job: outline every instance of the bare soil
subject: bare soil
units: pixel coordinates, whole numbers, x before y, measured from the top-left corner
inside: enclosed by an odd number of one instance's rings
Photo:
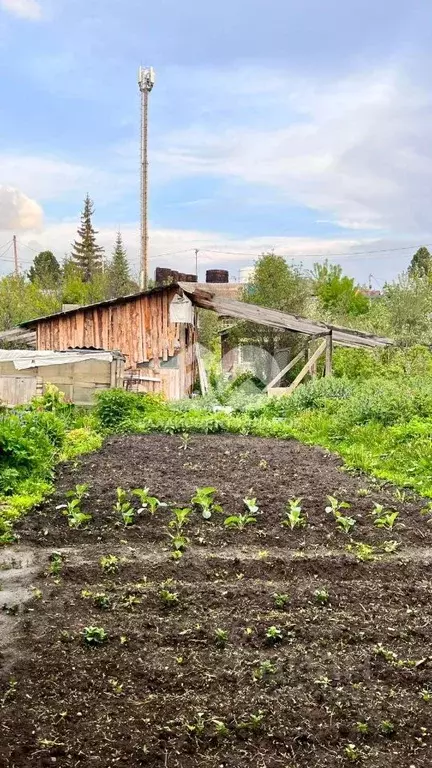
[[[420,500],[395,495],[395,490],[343,472],[336,457],[294,442],[227,436],[193,436],[185,451],[178,436],[149,435],[111,438],[98,453],[59,469],[55,497],[21,524],[21,552],[32,548],[34,565],[9,579],[3,613],[9,638],[0,657],[0,766],[15,768],[59,765],[63,768],[101,766],[192,768],[258,767],[313,768],[357,764],[377,768],[430,766],[432,687],[431,596],[432,526]],[[145,511],[126,529],[113,509],[116,489],[148,488],[169,505],[187,506],[197,486],[214,485],[224,511],[205,521],[196,509],[186,530],[191,542],[181,561],[171,560],[167,528],[171,508],[162,508],[152,517]],[[356,518],[352,539],[377,547],[378,559],[360,563],[346,548],[352,537],[338,530],[333,516],[325,513],[328,493],[352,505],[346,513]],[[60,506],[76,483],[90,483],[90,492],[82,508],[93,517],[86,529],[71,530]],[[244,511],[243,497],[256,496],[260,510],[256,524],[241,530],[226,530],[223,518]],[[282,525],[287,499],[300,497],[309,521],[307,527],[293,531]],[[400,512],[396,528],[390,532],[373,525],[373,501]],[[19,572],[19,557],[10,548],[1,555],[0,585]],[[89,625],[105,629],[108,639],[98,647],[87,647],[81,632]],[[121,559],[117,573],[103,572],[99,560],[110,553]],[[60,574],[50,573],[50,557],[55,550],[63,556]],[[383,544],[391,539],[400,545],[395,554],[383,553]],[[167,606],[161,596],[163,588],[177,595],[177,601]],[[266,636],[270,626],[281,631],[276,643]],[[217,643],[217,629],[226,631],[226,643]],[[328,600],[321,603],[316,590],[327,590]],[[288,596],[283,606],[276,604],[274,594]],[[16,581],[18,590],[16,603],[10,585]]]

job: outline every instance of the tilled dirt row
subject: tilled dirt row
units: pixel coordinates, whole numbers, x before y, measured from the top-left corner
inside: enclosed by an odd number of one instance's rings
[[[418,768],[430,765],[432,685],[430,526],[419,502],[395,499],[393,489],[378,490],[366,480],[341,473],[334,458],[295,443],[227,437],[194,437],[187,451],[180,451],[177,437],[114,438],[98,454],[86,458],[78,472],[73,466],[62,469],[56,499],[23,524],[21,548],[37,542],[32,551],[39,570],[24,571],[23,581],[33,597],[20,607],[9,594],[4,614],[14,630],[14,656],[0,672],[0,765],[9,768],[59,765],[63,768],[101,766],[188,768],[238,766],[320,768],[355,764],[376,767]],[[152,492],[168,500],[190,498],[197,485],[217,486],[223,506],[232,513],[252,486],[263,512],[256,527],[226,532],[217,517],[206,524],[195,510],[186,529],[191,540],[181,560],[172,560],[166,530],[169,509],[160,510],[154,518],[142,518],[132,527],[118,526],[111,507],[115,488],[151,487]],[[346,549],[351,537],[333,531],[323,505],[336,490],[355,507],[354,517],[368,516],[371,499],[401,512],[396,530],[377,533],[376,543],[391,539],[401,545],[393,552],[377,551],[371,561],[362,562]],[[93,483],[87,509],[94,515],[87,531],[70,531],[59,506],[67,490],[79,482]],[[315,529],[288,531],[282,526],[280,503],[302,491]],[[193,460],[208,465],[189,476],[181,467],[193,450]],[[15,559],[3,573],[20,572],[19,549]],[[100,558],[116,556],[111,570],[103,569]],[[361,488],[371,488],[371,496],[357,495]],[[354,540],[364,542],[368,538],[357,532]],[[160,468],[157,455],[168,462]],[[231,463],[234,454],[244,463]]]

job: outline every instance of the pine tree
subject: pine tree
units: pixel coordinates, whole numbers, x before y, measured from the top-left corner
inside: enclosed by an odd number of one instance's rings
[[[130,275],[130,269],[126,251],[123,242],[121,232],[118,232],[116,239],[111,263],[109,269],[109,285],[111,297],[115,298],[119,296],[123,296],[131,292],[135,287]]]
[[[102,270],[104,249],[96,243],[96,236],[98,233],[94,228],[92,222],[92,218],[94,211],[94,206],[93,202],[87,194],[84,203],[84,208],[81,215],[81,223],[77,231],[78,237],[73,243],[71,255],[72,262],[80,269],[84,282],[90,282],[95,274]]]
[[[28,273],[30,281],[33,283],[38,283],[42,289],[53,289],[58,285],[61,275],[61,269],[59,263],[51,251],[43,251],[35,256],[33,263]]]

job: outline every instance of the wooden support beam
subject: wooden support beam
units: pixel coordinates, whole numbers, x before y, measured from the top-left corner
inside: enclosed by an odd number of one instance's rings
[[[333,350],[333,335],[332,330],[326,338],[326,349],[325,372],[325,376],[332,376]]]
[[[311,361],[314,355],[314,339],[312,339],[308,346],[308,357],[310,361]],[[310,375],[314,378],[318,377],[317,376],[317,367],[316,362],[312,362],[309,369]]]
[[[286,392],[287,395],[292,394],[301,382],[305,376],[309,373],[311,369],[319,358],[324,352],[328,343],[324,340],[313,354],[309,359],[306,364],[292,383],[287,389]]]
[[[200,385],[202,395],[208,394],[209,388],[207,376],[203,360],[201,355],[199,343],[195,343],[195,353],[198,366]]]
[[[300,352],[289,362],[287,366],[280,371],[277,375],[267,386],[264,391],[268,391],[275,386],[280,379],[290,370],[294,367],[297,362],[303,357],[307,354],[308,346],[302,348]]]

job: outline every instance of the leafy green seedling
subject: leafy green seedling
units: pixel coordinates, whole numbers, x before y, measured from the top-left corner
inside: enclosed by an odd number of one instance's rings
[[[151,515],[154,515],[159,508],[164,508],[168,506],[166,503],[160,501],[157,497],[149,495],[149,488],[145,488],[143,489],[135,489],[131,492],[140,499],[141,506],[141,510],[148,509]]]
[[[140,597],[136,595],[132,594],[130,594],[125,597],[122,602],[121,605],[126,608],[130,610],[132,610],[138,605],[142,602]]]
[[[253,674],[254,680],[263,680],[268,679],[271,675],[275,674],[277,670],[275,665],[269,660],[264,660],[266,661],[261,662],[258,668],[254,670]]]
[[[355,744],[350,743],[346,746],[344,750],[344,754],[348,761],[353,762],[358,762],[361,758],[361,751],[357,748]]]
[[[111,601],[109,596],[104,593],[95,593],[93,597],[94,602],[97,607],[104,610],[108,610],[111,606]]]
[[[230,735],[230,733],[229,729],[223,721],[214,718],[213,717],[212,722],[215,726],[215,732],[218,737],[226,737]]]
[[[393,530],[396,524],[397,519],[399,516],[399,512],[396,511],[392,512],[385,512],[383,511],[379,513],[376,509],[372,514],[374,515],[374,526],[388,530]]]
[[[396,552],[401,546],[401,544],[395,540],[391,540],[387,541],[384,541],[381,546],[383,552],[387,554],[392,554]]]
[[[340,501],[335,497],[331,495],[327,495],[327,499],[329,502],[329,506],[326,506],[325,511],[329,514],[333,514],[336,518],[341,514],[341,510],[350,508],[350,504],[344,501]]]
[[[287,594],[274,593],[273,596],[274,601],[276,608],[280,609],[284,609],[289,602],[291,597]]]
[[[356,723],[356,728],[357,732],[363,735],[366,735],[369,731],[369,727],[368,723],[363,721],[360,721]]]
[[[336,523],[337,527],[345,533],[349,534],[357,522],[356,519],[338,514],[336,517]]]
[[[81,502],[85,498],[89,497],[89,484],[77,484],[74,490],[68,491],[66,494],[67,498],[74,498]]]
[[[84,641],[87,645],[95,647],[104,644],[108,639],[108,635],[106,631],[101,627],[91,626],[87,626],[81,633]]]
[[[286,519],[283,521],[283,525],[290,527],[291,531],[297,528],[305,527],[307,524],[307,515],[302,512],[302,508],[300,503],[302,499],[298,498],[296,499],[292,499],[288,501],[287,508],[285,515]]]
[[[257,504],[257,499],[255,498],[249,498],[247,497],[243,499],[245,505],[250,515],[255,515],[259,512],[259,508]]]
[[[392,722],[388,720],[383,720],[379,725],[379,729],[380,733],[384,735],[389,736],[393,734],[395,730],[395,726]]]
[[[49,561],[50,559],[49,573],[54,576],[58,576],[61,571],[63,566],[64,558],[62,554],[58,552],[54,552],[50,554]]]
[[[118,572],[120,564],[120,558],[114,555],[108,555],[100,558],[100,563],[102,570],[106,573],[113,574]]]
[[[188,449],[190,440],[190,435],[187,433],[183,433],[180,437],[180,447],[179,445],[180,450],[184,450],[185,451]]]
[[[319,589],[315,590],[314,595],[316,602],[317,602],[322,605],[326,605],[329,601],[330,595],[329,597],[329,592],[324,588]]]
[[[202,513],[202,517],[207,520],[211,518],[213,512],[221,512],[223,511],[222,507],[214,502],[214,497],[216,493],[216,488],[212,487],[203,487],[198,489],[197,487],[195,495],[191,498],[191,503],[198,507]]]
[[[114,507],[114,511],[122,518],[124,526],[127,527],[134,524],[135,516],[135,510],[131,504],[128,497],[128,493],[122,488],[118,487],[116,490],[116,503]]]
[[[220,628],[217,628],[215,632],[216,645],[220,648],[225,648],[226,645],[228,641],[228,631],[224,630]]]
[[[283,634],[280,628],[274,626],[270,626],[267,630],[265,634],[266,639],[269,644],[275,644],[283,640]]]
[[[362,542],[353,542],[348,544],[346,548],[348,552],[352,552],[358,561],[364,562],[373,561],[377,559],[376,550],[372,545],[369,545]]]
[[[178,604],[179,601],[178,594],[167,589],[161,589],[159,592],[159,597],[166,607],[171,607]]]
[[[239,514],[239,515],[227,517],[224,521],[224,525],[228,528],[243,530],[246,526],[256,524],[256,518],[246,514]]]

